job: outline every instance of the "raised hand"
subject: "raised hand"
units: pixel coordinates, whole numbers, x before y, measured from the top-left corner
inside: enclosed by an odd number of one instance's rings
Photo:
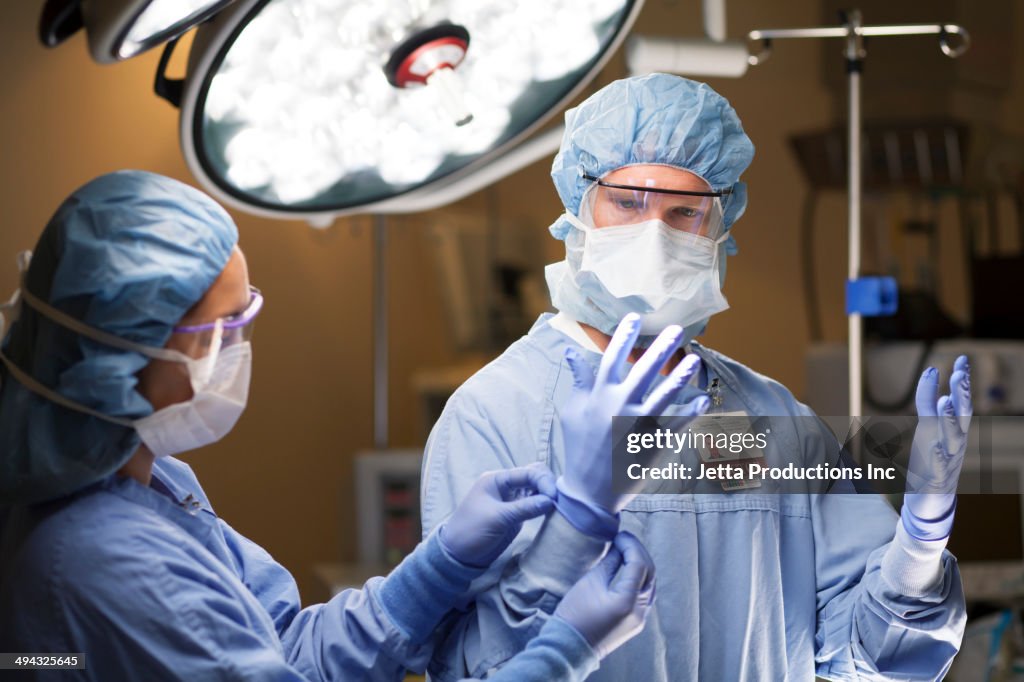
[[[958,356],[950,381],[950,394],[939,397],[939,372],[931,367],[923,373],[918,385],[916,400],[919,421],[915,432],[908,468],[904,521],[910,534],[925,540],[939,539],[949,534],[955,502],[955,494],[967,444],[967,435],[973,410],[971,398],[968,360],[965,356]]]
[[[597,513],[616,514],[634,497],[635,493],[615,493],[612,484],[612,417],[617,416],[657,416],[666,408],[700,368],[700,360],[695,355],[687,356],[651,394],[645,401],[643,397],[655,380],[664,364],[679,346],[683,331],[678,325],[666,328],[631,369],[627,370],[628,358],[640,331],[640,317],[630,313],[619,325],[603,357],[596,375],[576,351],[567,348],[566,358],[574,378],[572,395],[560,413],[566,452],[565,471],[558,483],[559,493],[584,505],[559,505],[560,510],[576,528],[589,525],[586,519],[573,518],[586,515],[586,507],[597,508]],[[702,395],[685,405],[680,416],[697,417],[708,409],[708,399]]]

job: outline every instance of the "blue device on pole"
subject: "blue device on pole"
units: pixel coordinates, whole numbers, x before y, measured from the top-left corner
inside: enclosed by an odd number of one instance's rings
[[[846,309],[847,315],[859,314],[866,317],[894,315],[897,310],[898,294],[898,286],[896,280],[891,277],[862,277],[854,280],[847,280],[846,291]]]

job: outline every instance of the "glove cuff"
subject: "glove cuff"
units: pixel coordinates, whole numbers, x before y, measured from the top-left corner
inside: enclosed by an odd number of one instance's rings
[[[956,505],[956,495],[950,495],[951,499],[947,511],[936,519],[921,519],[913,513],[905,499],[901,511],[901,516],[903,527],[910,536],[918,540],[927,541],[945,540],[951,533]]]
[[[612,541],[618,531],[620,520],[619,514],[613,514],[595,505],[583,501],[576,496],[566,493],[563,483],[563,479],[559,477],[557,485],[558,491],[555,500],[555,507],[570,524],[583,534],[606,541]]]
[[[946,543],[945,539],[934,541],[923,541],[911,535],[901,520],[897,525],[895,536],[882,558],[880,568],[882,577],[898,594],[913,598],[920,598],[933,593],[941,587],[945,573],[943,556]]]

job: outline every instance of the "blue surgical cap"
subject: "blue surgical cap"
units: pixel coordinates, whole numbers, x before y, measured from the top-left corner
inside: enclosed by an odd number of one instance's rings
[[[230,216],[207,195],[178,181],[141,171],[123,171],[101,176],[75,191],[57,210],[38,241],[24,284],[35,296],[92,327],[144,345],[160,347],[166,343],[174,326],[202,297],[223,270],[238,239],[237,230]],[[67,494],[110,475],[126,463],[141,443],[134,430],[62,407],[20,385],[0,364],[0,504],[34,502]],[[103,414],[134,419],[153,413],[153,407],[136,389],[136,373],[150,361],[144,355],[100,344],[55,324],[23,303],[19,318],[1,342],[9,360],[39,382],[67,398]]]
[[[746,186],[738,179],[753,159],[754,147],[744,131],[736,113],[728,101],[705,84],[672,75],[655,73],[647,76],[623,79],[611,83],[565,114],[565,130],[560,149],[554,160],[551,173],[555,187],[567,211],[577,216],[584,192],[591,184],[582,174],[600,177],[618,168],[638,164],[663,164],[689,171],[705,179],[714,190],[732,189],[724,218],[727,230],[742,214],[747,204]],[[564,239],[571,226],[561,217],[550,228],[553,237]]]

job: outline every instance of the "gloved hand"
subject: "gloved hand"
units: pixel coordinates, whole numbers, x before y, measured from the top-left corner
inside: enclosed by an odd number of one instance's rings
[[[583,635],[601,660],[641,631],[655,598],[654,564],[648,552],[636,537],[627,532],[621,532],[615,538],[612,546],[604,558],[581,578],[566,594],[554,612],[554,616],[565,620]]]
[[[575,379],[572,394],[560,413],[566,452],[564,473],[558,480],[558,510],[581,532],[610,539],[618,528],[615,516],[637,493],[615,493],[612,484],[612,417],[617,416],[658,416],[700,368],[700,359],[693,355],[687,356],[645,401],[641,401],[663,366],[679,345],[683,331],[681,327],[673,325],[664,330],[627,374],[626,365],[640,330],[640,315],[629,314],[620,323],[603,356],[596,376],[580,355],[570,347],[564,354]],[[686,404],[680,416],[694,418],[706,411],[709,403],[704,395]]]
[[[951,529],[956,498],[955,494],[967,443],[967,434],[973,409],[971,399],[968,362],[964,355],[956,359],[950,382],[951,395],[938,397],[939,372],[934,368],[926,369],[919,382],[916,397],[918,420],[908,466],[907,489],[901,514],[906,531],[920,540],[937,540],[947,537]]]
[[[480,567],[489,566],[508,546],[518,533],[524,521],[544,514],[553,508],[556,489],[554,476],[544,465],[537,463],[526,467],[487,472],[481,475],[439,531],[441,543],[451,556],[464,564]]]

